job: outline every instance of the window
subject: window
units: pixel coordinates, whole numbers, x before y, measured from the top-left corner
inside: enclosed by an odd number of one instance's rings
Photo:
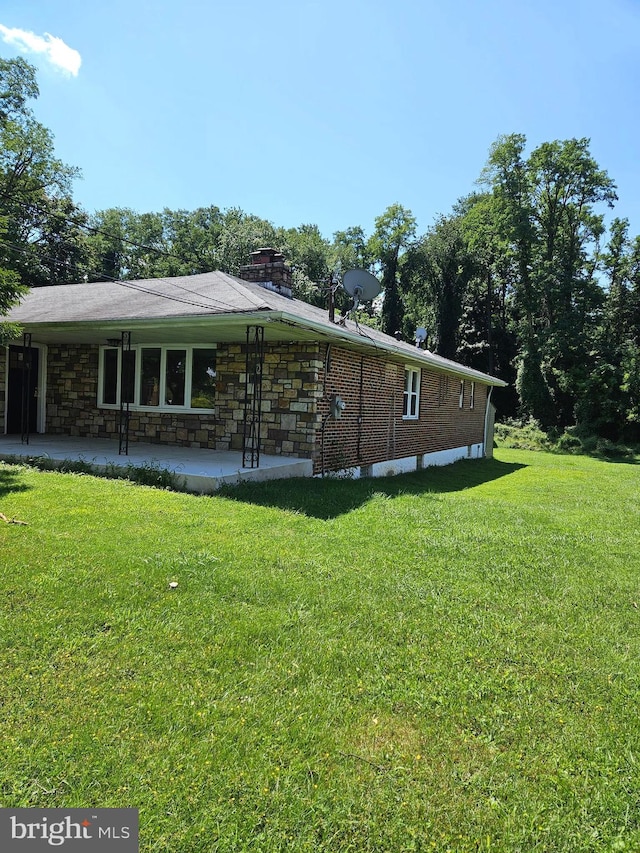
[[[469,405],[470,409],[474,409],[475,405],[475,382],[471,382],[470,391],[470,400]]]
[[[459,407],[461,410],[464,406],[464,380],[461,380],[460,383],[459,403]]]
[[[132,403],[135,402],[135,370],[136,354],[135,350],[127,350],[123,352],[124,363],[122,397],[124,402]]]
[[[438,405],[441,406],[446,404],[449,396],[449,376],[445,375],[440,375],[439,379],[438,396]]]
[[[185,402],[186,364],[186,351],[182,350],[167,350],[166,355],[165,384],[165,404],[173,406],[184,406]]]
[[[419,415],[420,374],[420,370],[413,368],[405,368],[404,404],[403,411],[403,419],[417,419]]]
[[[161,352],[161,348],[143,348],[141,351],[141,364],[139,386],[139,402],[141,406],[158,406],[160,401]]]
[[[109,405],[116,404],[118,399],[119,370],[118,369],[119,360],[118,355],[118,350],[114,348],[109,348],[102,351],[101,369],[102,389],[101,398],[103,403]]]
[[[216,353],[214,349],[197,348],[192,351],[192,371],[190,403],[192,408],[213,408],[215,401]]]
[[[185,346],[181,347],[139,346],[123,353],[119,347],[103,347],[100,354],[98,403],[104,406],[118,406],[121,398],[137,408],[155,408],[167,410],[182,409],[213,409],[215,404],[216,350],[212,347]],[[122,376],[124,356],[124,385]]]

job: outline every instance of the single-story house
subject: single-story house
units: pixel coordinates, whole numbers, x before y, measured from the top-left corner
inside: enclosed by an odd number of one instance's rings
[[[291,297],[291,270],[273,249],[256,251],[238,276],[217,272],[174,278],[52,286],[33,289],[8,316],[23,327],[25,339],[0,349],[0,432],[118,439],[124,454],[131,442],[239,452],[244,468],[260,466],[260,453],[310,459],[314,475],[346,470],[357,476],[398,472],[492,454],[491,388],[506,383],[350,320],[333,320],[326,311]]]

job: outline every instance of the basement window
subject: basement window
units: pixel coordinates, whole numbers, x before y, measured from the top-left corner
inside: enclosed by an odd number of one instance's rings
[[[180,410],[212,410],[215,404],[216,352],[215,347],[181,346],[139,346],[123,353],[119,347],[102,347],[100,351],[98,392],[98,404],[105,407],[118,407],[121,399],[137,409],[171,411]]]
[[[419,415],[420,376],[420,370],[415,368],[405,367],[405,374],[404,396],[403,411],[403,419],[418,419]]]

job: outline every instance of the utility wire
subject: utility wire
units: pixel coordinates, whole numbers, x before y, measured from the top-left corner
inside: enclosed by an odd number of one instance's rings
[[[94,271],[90,271],[109,281],[120,285],[124,287],[142,292],[162,298],[195,307],[208,309],[217,308],[227,310],[238,311],[236,307],[228,303],[205,296],[176,283],[170,279],[159,278],[149,280],[163,282],[200,298],[209,300],[208,303],[191,300],[156,291],[138,284],[132,281],[124,281]],[[5,240],[0,240],[0,244],[26,256],[28,251],[24,247]],[[40,253],[38,257],[52,261],[57,260],[52,256]],[[261,307],[256,303],[255,308]]]
[[[181,261],[182,263],[193,264],[195,259],[163,250],[156,247],[136,242],[124,237],[110,233],[87,223],[80,223],[70,217],[59,213],[54,213],[62,220],[77,227],[106,237],[115,241],[119,241],[135,248],[153,252],[160,256]],[[216,300],[211,297],[203,297],[197,292],[177,283],[173,278],[155,277],[152,281],[161,281],[195,296],[209,300],[211,305],[187,301],[176,298],[175,301],[191,304],[198,308],[219,307],[225,309],[234,307],[226,303]],[[174,298],[167,295],[144,289],[140,286],[133,287],[129,282],[114,278],[95,270],[90,271],[100,278],[167,299]],[[25,207],[34,208],[42,213],[50,213],[44,208],[32,203],[28,204],[18,202],[18,207]],[[356,318],[355,321],[356,328],[361,335],[373,341],[368,334],[361,332]],[[327,285],[323,283],[319,290],[328,290],[332,285]],[[18,245],[12,244],[15,250],[25,252]],[[41,257],[56,260],[50,256],[40,254]],[[201,265],[199,259],[195,266],[200,269]],[[255,308],[260,306],[256,303]]]
[[[176,254],[156,247],[136,242],[122,236],[110,233],[100,228],[84,223],[77,222],[76,220],[59,212],[54,212],[53,214],[64,221],[75,226],[126,244],[143,250],[154,252],[160,256],[179,260],[184,263],[193,264],[196,259],[181,255]],[[51,212],[35,203],[27,203],[17,202],[17,206],[26,209],[34,209],[44,214],[51,214]],[[199,258],[196,267],[201,268]]]
[[[193,264],[194,260],[183,255],[179,255],[162,250],[155,247],[136,242],[89,225],[79,223],[70,217],[58,213],[59,218],[79,228],[83,228],[107,237],[115,241],[119,241],[140,249],[153,252],[163,257],[172,258],[188,264]],[[159,277],[154,277],[153,281],[163,281],[169,285],[201,298],[210,299],[212,306],[199,304],[198,307],[211,307],[232,308],[233,306],[210,297],[204,297],[197,292],[177,283],[173,278]],[[97,276],[117,283],[124,284],[123,280],[113,278],[101,272],[93,270],[91,272]],[[29,204],[28,207],[34,208],[43,214],[49,212],[36,204]],[[40,255],[50,260],[54,260],[51,256]],[[199,261],[195,264],[197,268],[202,269]],[[21,251],[20,246],[14,245],[15,250]],[[27,207],[27,205],[18,202],[18,206]],[[156,294],[165,298],[171,298],[163,294]],[[254,307],[259,307],[257,301]]]
[[[106,237],[113,240],[147,251],[153,252],[160,256],[177,260],[187,264],[195,265],[199,269],[201,269],[201,259],[182,254],[178,254],[131,240],[122,236],[107,232],[103,229],[84,223],[80,223],[73,219],[60,213],[54,214],[64,221],[75,226]],[[28,208],[33,208],[42,213],[49,213],[46,209],[36,204],[29,204],[17,202],[19,207]],[[312,282],[322,291],[326,292],[332,286],[330,282],[323,280],[320,282]],[[334,290],[338,288],[339,282],[333,285]],[[159,280],[172,281],[166,278],[153,280]],[[293,264],[291,268],[296,268]],[[108,276],[102,275],[108,279]]]

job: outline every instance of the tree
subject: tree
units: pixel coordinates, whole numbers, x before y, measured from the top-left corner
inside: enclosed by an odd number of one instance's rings
[[[28,100],[37,99],[39,92],[34,67],[21,58],[6,60],[0,58],[0,127],[4,126],[17,115],[23,115],[27,110],[26,104]]]
[[[420,246],[413,248],[406,266],[407,271],[411,270],[413,281],[418,274],[424,297],[430,306],[430,320],[431,344],[435,352],[446,358],[454,359],[458,348],[458,338],[464,297],[473,272],[472,258],[468,250],[460,218],[454,215],[449,217],[441,216],[420,242]]]
[[[25,108],[25,102],[30,98],[36,97],[38,92],[34,68],[21,59],[9,60],[0,59],[0,144],[4,145],[4,135],[6,130],[10,128],[13,116],[22,112]],[[18,274],[3,264],[0,268],[0,318],[4,317],[28,289],[22,285]],[[10,247],[9,243],[5,242],[8,228],[8,219],[6,215],[0,215],[0,256],[4,260]],[[19,333],[15,325],[0,321],[0,346]]]
[[[21,297],[27,292],[28,288],[21,284],[18,274],[8,269],[0,268],[0,345],[4,345],[10,340],[18,336],[19,332],[19,328],[14,324],[2,321],[2,318],[6,316],[12,307],[18,304]],[[2,238],[4,223],[0,219],[0,241]]]
[[[224,215],[217,206],[212,205],[207,207],[201,207],[191,212],[184,210],[173,211],[165,209],[162,214],[166,238],[171,248],[172,257],[165,260],[165,275],[182,275],[207,272],[217,268],[217,259],[218,247],[224,222]]]
[[[580,392],[590,368],[590,335],[592,319],[602,303],[602,293],[596,278],[600,239],[604,231],[603,216],[595,212],[595,206],[602,203],[612,206],[616,196],[614,183],[589,154],[587,138],[544,143],[524,159],[525,136],[514,134],[499,139],[492,148],[482,179],[493,195],[497,208],[496,222],[500,236],[508,243],[517,269],[513,300],[519,347],[518,389],[523,413],[534,415],[545,427],[565,426],[574,422]]]
[[[399,287],[399,275],[402,264],[402,256],[415,237],[416,221],[411,212],[397,203],[387,208],[385,212],[375,219],[375,229],[368,245],[369,252],[381,271],[384,299],[381,318],[382,330],[388,334],[394,335],[402,330],[404,310]]]
[[[293,291],[295,296],[320,307],[326,307],[328,299],[328,288],[330,268],[330,244],[321,234],[317,225],[311,224],[304,224],[296,228],[278,230],[276,234],[276,244],[287,260],[293,271]]]
[[[640,238],[631,241],[628,233],[629,225],[628,220],[616,218],[611,222],[609,242],[601,257],[606,296],[592,339],[592,361],[591,368],[585,378],[577,407],[578,421],[585,430],[615,440],[637,440],[640,435],[640,378],[637,373],[640,362],[640,316],[636,299],[640,280]]]
[[[0,214],[6,222],[2,248],[2,261],[4,266],[18,273],[25,284],[32,286],[77,280],[79,271],[84,268],[84,233],[82,229],[87,217],[72,200],[71,185],[78,172],[55,158],[52,133],[35,119],[26,102],[38,96],[34,68],[21,59],[0,60]]]
[[[334,232],[329,254],[328,263],[334,285],[340,284],[347,270],[356,269],[372,271],[373,263],[367,237],[362,226],[352,226],[346,229]],[[335,307],[345,314],[351,309],[352,299],[343,288],[334,286],[334,301]],[[358,321],[375,326],[374,309],[372,304],[362,305],[358,310]]]
[[[217,252],[217,268],[235,275],[241,266],[249,263],[250,253],[262,247],[273,247],[278,248],[276,230],[270,222],[252,214],[246,214],[239,208],[231,208],[224,212]]]

